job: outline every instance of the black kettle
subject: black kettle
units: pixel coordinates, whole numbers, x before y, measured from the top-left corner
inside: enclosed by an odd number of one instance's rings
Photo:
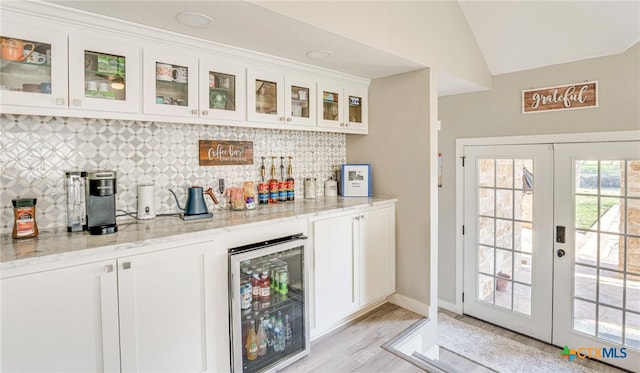
[[[193,186],[188,189],[186,204],[184,208],[181,206],[175,193],[170,188],[169,190],[173,195],[179,208],[185,212],[180,216],[185,220],[211,217],[212,213],[208,211],[208,209],[204,200],[204,194],[208,194],[213,200],[214,204],[219,204],[213,192],[212,188],[208,188],[207,190],[203,190],[203,187]]]

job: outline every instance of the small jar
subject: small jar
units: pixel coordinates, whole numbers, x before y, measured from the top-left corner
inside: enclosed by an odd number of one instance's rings
[[[305,178],[304,181],[304,194],[305,198],[310,199],[315,199],[316,197],[316,179],[314,178]]]
[[[36,207],[37,198],[24,198],[22,199],[14,199],[12,202],[14,209],[14,223],[12,235],[15,239],[34,237],[38,236],[38,230],[36,222]]]

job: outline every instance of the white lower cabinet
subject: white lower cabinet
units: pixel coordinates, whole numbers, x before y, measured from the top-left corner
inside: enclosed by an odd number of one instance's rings
[[[213,354],[218,345],[227,341],[216,341],[210,333],[213,315],[209,310],[213,301],[208,286],[212,281],[213,262],[206,250],[213,248],[213,242],[204,242],[160,251],[3,279],[1,283],[2,295],[1,313],[2,371],[108,371],[115,372],[172,371],[189,372],[214,371]]]
[[[365,209],[355,213],[343,214],[311,221],[311,230],[313,237],[313,277],[314,319],[313,335],[317,335],[339,324],[351,315],[364,308],[385,298],[395,292],[395,205],[386,207]]]

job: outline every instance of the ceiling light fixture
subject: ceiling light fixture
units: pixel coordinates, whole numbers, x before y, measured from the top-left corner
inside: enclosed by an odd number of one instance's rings
[[[332,55],[333,54],[331,51],[327,50],[311,50],[306,52],[306,56],[313,59],[321,59],[326,58]]]
[[[179,14],[175,17],[181,24],[193,27],[204,27],[215,21],[212,18],[204,14],[192,12],[184,12]]]

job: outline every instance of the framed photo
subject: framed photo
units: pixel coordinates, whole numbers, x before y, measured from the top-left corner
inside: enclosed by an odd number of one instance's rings
[[[345,197],[371,197],[371,169],[370,164],[344,164],[342,167],[342,195]]]

